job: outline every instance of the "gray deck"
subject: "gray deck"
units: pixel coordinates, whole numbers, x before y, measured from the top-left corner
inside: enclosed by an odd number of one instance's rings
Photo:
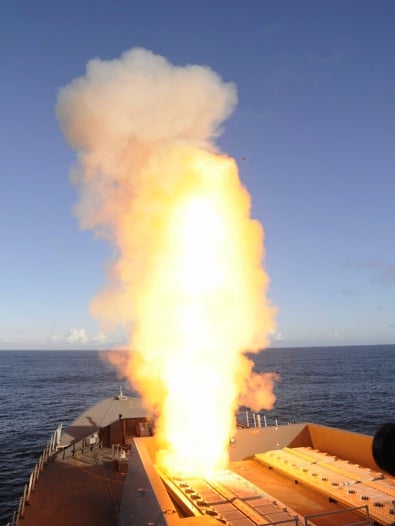
[[[27,526],[118,526],[118,512],[121,500],[124,480],[125,476],[116,471],[113,466],[111,450],[103,448],[64,460],[59,460],[46,466],[31,497],[30,505],[26,507],[23,522]]]
[[[106,399],[100,402],[86,411],[75,420],[65,431],[62,436],[61,445],[66,446],[72,443],[80,440],[96,431],[100,428],[103,428],[118,420],[121,414],[123,418],[135,418],[147,416],[147,411],[144,407],[140,398],[134,397],[130,397],[125,400],[119,400],[115,398]]]

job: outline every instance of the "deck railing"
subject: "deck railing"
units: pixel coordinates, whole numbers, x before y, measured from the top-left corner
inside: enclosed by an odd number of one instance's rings
[[[236,414],[236,422],[238,427],[245,428],[255,428],[268,427],[273,426],[278,427],[279,423],[277,418],[269,420],[265,414],[261,413],[256,413],[247,409]],[[291,424],[288,420],[285,424]]]
[[[76,455],[102,446],[102,444],[96,432],[91,434],[77,442],[71,444],[64,447],[60,446],[61,435],[62,431],[62,425],[61,423],[51,436],[50,439],[42,451],[38,461],[31,472],[28,483],[24,485],[23,493],[19,500],[16,508],[13,513],[11,521],[7,523],[7,526],[18,526],[19,522],[24,516],[26,505],[30,504],[31,493],[33,492],[43,470],[46,464],[54,461],[58,458],[65,459]]]
[[[24,485],[23,493],[18,502],[17,508],[14,511],[11,521],[6,526],[18,526],[20,519],[24,517],[24,514],[26,505],[30,503],[31,494],[34,490],[36,484],[40,477],[40,475],[44,468],[45,464],[49,462],[53,457],[57,450],[57,447],[60,441],[62,427],[61,423],[51,436],[48,442],[42,451],[39,458],[30,475],[28,483]]]
[[[287,526],[293,523],[296,525],[294,526],[302,526],[300,523],[299,519],[296,515],[295,517],[292,517],[277,521],[273,522],[264,522],[265,526],[280,526],[285,524]]]
[[[336,515],[339,516],[342,514],[353,513],[355,512],[360,513],[365,513],[365,517],[361,518],[361,520],[357,522],[353,522],[343,523],[347,526],[370,526],[371,524],[368,507],[366,504],[361,506],[327,512],[326,512],[305,516],[305,526],[313,526],[314,524],[313,519],[322,518]]]
[[[94,449],[102,447],[102,443],[99,438],[97,432],[94,432],[89,435],[78,441],[62,447],[58,447],[56,451],[53,456],[53,460],[60,459],[65,459],[76,456],[78,454],[83,454],[88,451],[92,451]]]

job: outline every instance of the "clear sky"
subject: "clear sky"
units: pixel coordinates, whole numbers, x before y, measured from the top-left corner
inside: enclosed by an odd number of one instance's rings
[[[394,343],[395,332],[395,128],[394,111],[395,75],[395,2],[391,0],[272,1],[268,0],[167,1],[89,0],[3,0],[0,5],[0,349],[97,348],[103,346],[96,322],[89,315],[89,300],[103,287],[110,248],[90,232],[80,230],[72,211],[77,195],[68,178],[75,157],[61,133],[54,111],[59,88],[82,74],[89,58],[113,59],[134,46],[146,47],[177,65],[196,64],[211,66],[223,79],[237,84],[239,101],[218,142],[222,150],[238,161],[241,178],[252,196],[253,214],[265,228],[266,268],[271,278],[270,297],[279,310],[273,345],[283,346]]]

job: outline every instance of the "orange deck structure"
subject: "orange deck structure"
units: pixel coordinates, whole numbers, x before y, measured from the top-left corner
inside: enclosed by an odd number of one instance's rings
[[[229,446],[230,463],[228,469],[209,479],[178,479],[161,472],[155,465],[156,439],[152,434],[154,421],[146,416],[139,400],[115,398],[103,401],[87,411],[68,428],[54,450],[41,463],[36,483],[10,524],[32,526],[113,526],[236,526],[301,525],[305,526],[394,525],[395,479],[379,470],[371,454],[372,437],[308,423],[256,428],[238,429]]]

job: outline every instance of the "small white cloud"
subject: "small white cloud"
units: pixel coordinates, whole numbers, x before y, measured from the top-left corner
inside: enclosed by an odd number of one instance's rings
[[[338,330],[334,329],[335,330],[331,330],[327,331],[326,335],[330,338],[337,339],[339,337],[339,333]]]
[[[81,343],[79,344],[87,343],[89,340],[85,329],[83,329],[71,328],[67,334],[66,333],[65,339],[67,343]]]
[[[103,332],[99,332],[94,336],[93,336],[92,340],[95,342],[100,343],[104,343],[107,341],[107,337]]]
[[[283,336],[281,332],[282,331],[274,331],[271,335],[271,339],[275,341],[281,341],[283,340]]]

